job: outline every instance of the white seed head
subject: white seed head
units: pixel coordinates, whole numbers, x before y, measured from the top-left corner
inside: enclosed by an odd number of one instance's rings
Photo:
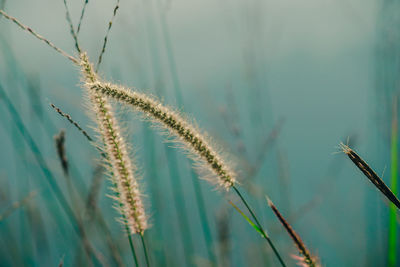
[[[215,148],[212,147],[207,139],[205,134],[200,133],[197,127],[185,120],[179,113],[168,107],[163,105],[154,98],[142,93],[130,90],[121,86],[96,81],[89,85],[91,88],[102,95],[107,96],[118,101],[129,105],[142,112],[154,121],[159,123],[180,141],[196,159],[200,159],[208,169],[218,177],[212,180],[220,187],[229,190],[236,182],[236,174],[222,158]]]
[[[95,114],[99,132],[103,142],[110,166],[117,196],[116,198],[119,202],[120,210],[124,216],[124,221],[128,226],[131,234],[137,233],[141,233],[148,228],[147,220],[138,183],[135,174],[137,171],[136,167],[132,164],[124,138],[121,135],[121,131],[116,120],[111,106],[108,102],[106,98],[97,91],[92,89],[91,84],[98,81],[98,76],[94,73],[93,68],[86,55],[81,53],[81,68],[85,83],[84,86],[87,90],[90,102]]]

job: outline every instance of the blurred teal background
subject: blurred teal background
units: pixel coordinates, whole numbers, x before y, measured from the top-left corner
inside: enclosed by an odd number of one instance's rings
[[[220,147],[227,151],[241,174],[240,181],[250,202],[290,267],[296,264],[289,254],[298,254],[288,236],[266,204],[264,195],[268,194],[315,255],[319,257],[324,266],[387,266],[388,206],[377,191],[342,153],[335,154],[339,142],[349,140],[357,152],[389,183],[390,173],[390,126],[393,100],[399,88],[399,7],[394,1],[324,0],[285,1],[267,0],[232,1],[122,0],[112,28],[100,72],[105,79],[160,96],[167,103],[189,113]],[[217,191],[205,181],[200,181],[207,217],[201,217],[188,161],[180,150],[175,161],[163,144],[164,138],[137,114],[125,108],[119,108],[119,117],[141,170],[152,227],[148,232],[150,253],[154,266],[180,266],[189,265],[184,256],[184,243],[190,235],[194,244],[188,260],[195,266],[208,266],[207,246],[221,266],[279,266],[269,248],[254,230],[232,209],[227,200],[234,196]],[[41,151],[57,182],[65,191],[68,186],[56,154],[53,138],[61,129],[66,129],[66,149],[71,168],[71,181],[85,197],[93,178],[93,172],[100,159],[98,153],[79,132],[49,106],[50,101],[69,114],[94,136],[93,126],[82,90],[79,69],[70,62],[4,18],[0,18],[0,78],[1,84]],[[35,197],[0,223],[0,266],[55,266],[63,257],[66,267],[79,263],[79,241],[50,191],[29,147],[15,125],[15,121],[3,101],[0,105],[0,213],[32,191],[39,192]],[[74,49],[62,0],[6,1],[4,9],[72,55]],[[116,1],[89,1],[79,38],[80,43],[94,62],[97,58]],[[133,265],[125,233],[115,218],[119,216],[112,207],[113,201],[107,197],[111,183],[105,180],[101,185],[98,204],[126,265]],[[102,238],[102,231],[93,225],[90,232],[90,240],[111,266],[115,265]],[[68,1],[75,26],[78,21],[83,1]],[[181,222],[185,212],[189,223],[189,233],[183,231]],[[184,100],[180,104],[174,90],[179,84]],[[256,164],[259,170],[252,179],[247,168]],[[211,239],[204,237],[204,224],[210,227]],[[182,181],[182,190],[176,190],[176,179]]]

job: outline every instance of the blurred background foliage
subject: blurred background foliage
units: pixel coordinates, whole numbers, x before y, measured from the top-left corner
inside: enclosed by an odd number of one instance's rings
[[[264,197],[267,193],[325,266],[384,266],[389,264],[388,255],[400,253],[397,245],[390,247],[388,241],[398,239],[397,231],[389,231],[389,208],[378,193],[342,154],[336,154],[339,141],[349,142],[390,185],[391,175],[393,144],[393,119],[398,112],[395,100],[398,96],[400,65],[399,5],[398,1],[348,0],[309,0],[301,1],[253,0],[243,1],[121,0],[100,71],[106,79],[153,94],[190,115],[237,164],[241,182],[252,205],[289,266],[296,265],[290,254],[298,254],[291,241],[268,207]],[[59,185],[69,202],[82,217],[87,228],[90,241],[109,266],[118,265],[120,256],[124,265],[133,265],[125,233],[116,218],[112,200],[108,198],[110,183],[99,166],[99,154],[78,131],[50,107],[50,101],[72,116],[90,135],[95,136],[81,87],[79,69],[47,47],[4,19],[0,18],[0,189],[0,221],[0,266],[53,266],[62,261],[68,266],[85,263],[84,253],[68,219],[57,203],[37,158],[42,157],[51,174],[50,180]],[[146,233],[153,266],[208,266],[212,263],[222,266],[278,266],[268,246],[227,203],[233,196],[217,191],[205,181],[198,180],[184,154],[166,145],[156,129],[125,108],[117,107],[135,158],[142,171],[148,212],[151,216],[152,228]],[[0,4],[7,11],[71,54],[74,48],[61,0],[10,1],[1,0]],[[89,1],[79,37],[81,45],[93,61],[97,58],[116,1]],[[62,129],[66,131],[66,149],[70,172],[64,176],[52,138]],[[68,2],[74,23],[78,22],[84,0]],[[91,205],[97,206],[104,218],[90,214]],[[27,197],[19,209],[12,210],[12,204]],[[94,200],[94,204],[83,204],[78,198]],[[116,247],[113,253],[106,238]],[[179,87],[183,95],[175,93]]]

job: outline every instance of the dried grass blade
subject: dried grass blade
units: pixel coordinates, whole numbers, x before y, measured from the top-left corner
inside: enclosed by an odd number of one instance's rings
[[[291,226],[285,219],[273,203],[268,197],[266,197],[268,204],[280,222],[286,230],[290,236],[293,241],[299,252],[304,258],[301,259],[302,263],[304,263],[308,266],[310,267],[314,267],[318,266],[317,264],[311,255],[311,254],[300,237],[294,230]]]
[[[340,146],[343,151],[350,159],[364,174],[381,192],[381,193],[385,195],[387,199],[391,201],[399,210],[400,208],[400,201],[383,181],[367,163],[353,150],[348,146],[342,143],[341,142]]]

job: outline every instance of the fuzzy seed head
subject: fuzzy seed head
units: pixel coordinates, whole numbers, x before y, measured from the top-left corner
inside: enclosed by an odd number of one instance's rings
[[[207,139],[205,134],[201,134],[199,130],[195,126],[184,119],[177,112],[170,108],[161,104],[159,101],[145,94],[130,90],[121,86],[96,81],[89,85],[94,90],[102,95],[107,96],[118,101],[131,106],[137,110],[143,112],[145,116],[160,124],[179,140],[196,159],[200,159],[205,167],[217,176],[217,180],[213,179],[212,182],[216,183],[219,187],[229,190],[236,182],[236,174],[211,145]]]
[[[121,131],[113,113],[111,105],[107,101],[100,93],[92,89],[91,84],[98,81],[98,77],[93,70],[93,66],[89,61],[86,54],[81,54],[81,69],[85,83],[84,86],[87,90],[91,104],[95,113],[99,131],[102,139],[111,169],[114,184],[117,195],[116,199],[119,203],[119,209],[123,215],[123,220],[128,226],[131,234],[138,233],[142,233],[148,228],[147,219],[142,201],[142,197],[137,180],[134,174],[137,170],[130,160],[128,150],[123,137],[121,135]]]

